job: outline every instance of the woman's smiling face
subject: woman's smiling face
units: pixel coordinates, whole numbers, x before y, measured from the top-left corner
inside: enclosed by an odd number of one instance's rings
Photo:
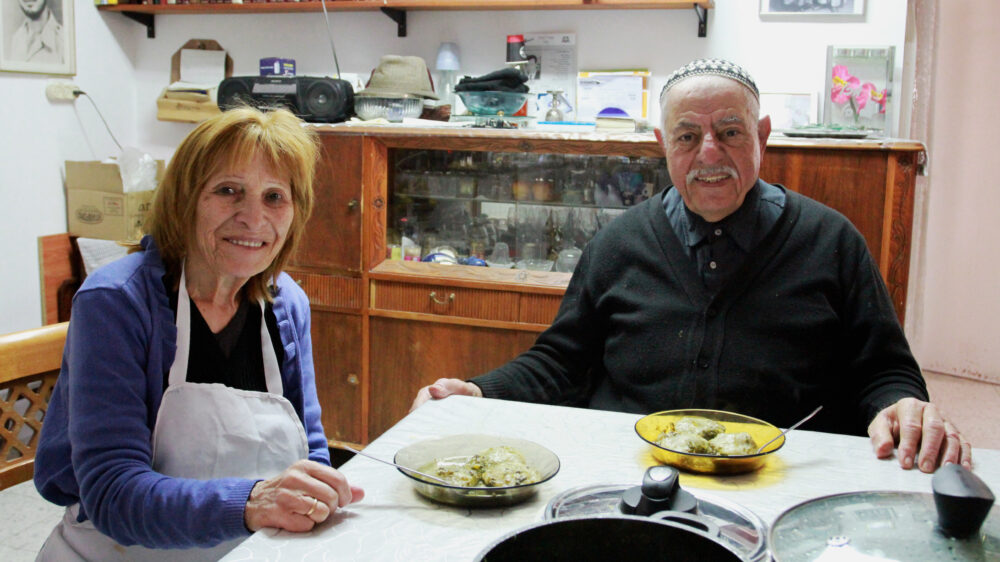
[[[271,264],[285,242],[294,212],[291,188],[286,178],[276,176],[260,157],[256,157],[245,166],[221,168],[209,178],[200,191],[194,227],[194,245],[189,250],[187,266],[211,273],[217,278],[233,278],[241,284],[253,276],[263,271]]]

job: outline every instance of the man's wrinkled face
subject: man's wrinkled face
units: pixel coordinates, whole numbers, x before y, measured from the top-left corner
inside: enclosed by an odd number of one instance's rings
[[[759,105],[748,88],[733,80],[718,76],[698,76],[683,80],[668,91],[664,100],[662,128],[655,131],[657,138],[664,150],[670,175],[688,209],[710,222],[717,222],[737,210],[758,178],[761,159],[770,131],[770,117],[758,119]]]

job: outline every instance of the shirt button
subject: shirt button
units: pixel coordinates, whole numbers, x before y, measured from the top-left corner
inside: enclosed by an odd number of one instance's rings
[[[717,228],[717,229],[714,230],[714,234],[717,236],[721,236],[722,234],[722,229]]]
[[[710,261],[709,264],[710,269],[714,270],[718,267],[716,262],[714,261]]]
[[[709,365],[708,361],[706,361],[702,360],[704,361],[699,362],[699,366],[701,369],[705,369],[709,368]]]

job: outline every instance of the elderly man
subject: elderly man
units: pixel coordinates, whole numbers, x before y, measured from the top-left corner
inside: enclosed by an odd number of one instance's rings
[[[419,391],[414,407],[431,398],[460,394],[546,403],[581,404],[594,408],[640,413],[694,407],[737,411],[787,427],[821,404],[825,408],[805,429],[869,435],[878,458],[889,457],[898,443],[900,466],[930,472],[945,461],[971,465],[971,446],[928,398],[925,384],[899,324],[882,279],[860,233],[839,213],[803,196],[757,178],[770,129],[770,118],[759,118],[759,93],[753,80],[740,66],[721,60],[696,60],[671,74],[661,94],[662,126],[655,134],[665,152],[673,187],[633,208],[604,229],[587,245],[554,321],[530,349],[502,367],[469,381],[442,379]]]

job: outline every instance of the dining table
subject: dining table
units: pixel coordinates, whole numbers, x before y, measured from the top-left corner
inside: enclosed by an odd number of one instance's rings
[[[332,560],[398,561],[470,561],[510,532],[543,521],[548,502],[567,490],[592,485],[639,485],[647,468],[659,463],[652,454],[652,446],[637,436],[635,425],[642,415],[589,409],[460,396],[425,402],[369,444],[363,452],[390,461],[398,450],[422,440],[460,434],[485,434],[528,439],[556,453],[561,464],[556,476],[538,486],[538,492],[522,503],[506,507],[464,508],[434,502],[415,492],[413,481],[395,468],[357,454],[339,468],[350,483],[366,490],[363,500],[339,509],[310,532],[295,533],[273,529],[259,530],[225,556],[224,561],[309,561]],[[839,493],[873,491],[931,492],[932,474],[902,469],[896,456],[877,458],[867,437],[816,432],[800,428],[788,433],[784,444],[760,469],[745,474],[715,475],[681,472],[680,486],[696,495],[718,498],[749,510],[769,527],[784,511],[812,499]],[[974,449],[974,472],[988,487],[1000,491],[1000,450]]]

